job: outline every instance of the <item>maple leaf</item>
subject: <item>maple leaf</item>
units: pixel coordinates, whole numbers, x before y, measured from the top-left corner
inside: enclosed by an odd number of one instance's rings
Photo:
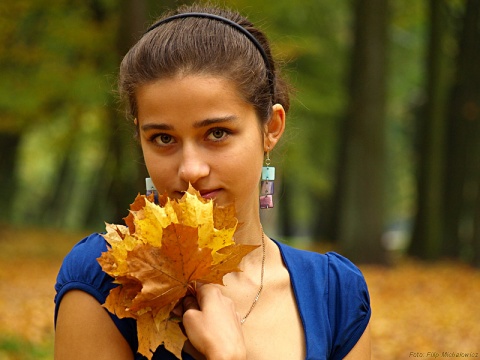
[[[203,199],[198,191],[191,186],[180,200],[171,200],[165,195],[159,198],[159,205],[153,203],[153,197],[138,195],[130,208],[130,213],[124,220],[127,226],[121,225],[107,224],[105,238],[109,245],[107,252],[102,253],[98,260],[104,271],[113,277],[119,286],[112,289],[103,306],[120,318],[128,317],[136,319],[139,344],[138,351],[150,360],[158,345],[163,345],[179,359],[186,338],[178,322],[171,313],[176,304],[188,293],[193,293],[197,282],[223,285],[223,276],[231,272],[239,271],[238,265],[243,257],[258,247],[253,245],[241,245],[235,243],[233,237],[238,225],[233,204],[223,207],[217,205],[211,200]]]
[[[133,251],[129,253],[127,260],[130,265],[130,275],[141,280],[143,286],[140,293],[134,299],[130,310],[137,311],[144,307],[147,302],[149,307],[163,307],[185,296],[191,282],[201,278],[208,273],[212,260],[211,252],[209,248],[198,249],[197,229],[177,224],[172,224],[164,231],[167,236],[163,239],[161,247],[155,247],[149,244],[138,247]]]

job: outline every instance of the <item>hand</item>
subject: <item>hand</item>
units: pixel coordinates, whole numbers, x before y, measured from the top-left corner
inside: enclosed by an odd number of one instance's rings
[[[240,318],[235,309],[233,301],[222,294],[218,286],[208,284],[197,286],[197,291],[196,298],[193,296],[187,296],[183,301],[183,323],[187,337],[194,348],[208,359],[246,359],[246,351]]]

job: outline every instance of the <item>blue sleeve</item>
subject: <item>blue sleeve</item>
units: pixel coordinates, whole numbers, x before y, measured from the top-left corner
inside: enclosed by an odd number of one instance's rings
[[[101,253],[107,251],[106,241],[101,234],[92,234],[75,245],[71,251],[64,259],[58,274],[55,286],[56,293],[55,298],[55,308],[54,321],[56,322],[60,303],[64,295],[71,290],[81,290],[93,296],[100,304],[104,303],[111,289],[117,286],[113,282],[113,278],[103,272],[97,260]],[[109,313],[116,326],[128,342],[135,354],[138,346],[135,321],[132,319],[120,319],[114,315]]]
[[[327,253],[328,259],[328,303],[330,325],[332,329],[333,340],[331,356],[330,359],[342,359],[351,351],[363,334],[369,322],[371,314],[370,300],[367,285],[361,271],[350,261],[344,257],[335,253]]]

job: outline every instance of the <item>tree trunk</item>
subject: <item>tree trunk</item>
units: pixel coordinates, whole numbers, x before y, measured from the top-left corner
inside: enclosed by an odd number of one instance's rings
[[[12,218],[11,214],[12,210],[12,204],[16,190],[15,163],[16,165],[17,152],[20,141],[20,135],[17,133],[0,133],[0,209],[0,221],[8,221]]]
[[[445,232],[447,241],[444,248],[444,254],[451,256],[463,256],[470,260],[473,258],[475,230],[479,218],[475,214],[478,205],[480,177],[480,68],[480,41],[480,2],[476,0],[468,0],[464,14],[463,28],[460,38],[456,69],[456,76],[452,93],[448,130],[446,182],[445,205]]]
[[[355,11],[354,44],[350,80],[348,113],[344,123],[343,138],[344,148],[339,162],[340,166],[337,192],[337,201],[338,221],[336,225],[336,236],[344,253],[355,262],[385,263],[385,255],[381,245],[381,239],[384,228],[384,187],[386,167],[385,150],[386,56],[388,15],[388,0],[357,0]]]
[[[278,224],[278,231],[280,235],[289,239],[296,235],[294,227],[294,217],[292,213],[294,211],[295,205],[293,191],[294,190],[290,184],[290,180],[286,178],[283,178],[282,181],[281,193],[282,191],[281,201],[278,207],[278,215],[279,219]],[[276,184],[277,188],[274,191],[279,191],[280,187]],[[281,198],[277,193],[276,198]]]
[[[442,202],[444,187],[443,181],[444,167],[445,126],[446,118],[445,113],[446,91],[447,87],[445,82],[447,71],[444,50],[445,38],[447,27],[446,5],[445,0],[430,0],[429,4],[430,14],[430,28],[429,43],[427,51],[426,71],[427,75],[426,84],[426,102],[420,112],[418,135],[419,143],[419,148],[417,168],[417,209],[412,239],[410,244],[409,253],[414,256],[425,259],[437,259],[441,253],[443,230],[443,206]]]
[[[108,155],[102,173],[102,178],[108,186],[100,188],[104,193],[98,195],[107,197],[106,202],[111,214],[110,222],[121,223],[123,218],[128,214],[129,203],[132,203],[136,194],[145,192],[145,186],[144,179],[146,172],[139,145],[133,140],[133,124],[128,124],[126,119],[118,113],[115,100],[112,96],[109,108],[110,131],[108,141]],[[118,31],[117,44],[119,62],[129,49],[140,38],[148,24],[147,17],[147,0],[130,0],[122,3],[120,26]]]
[[[474,227],[473,244],[472,249],[473,251],[472,264],[478,268],[480,268],[480,181],[478,184],[477,191],[476,208],[475,212]]]

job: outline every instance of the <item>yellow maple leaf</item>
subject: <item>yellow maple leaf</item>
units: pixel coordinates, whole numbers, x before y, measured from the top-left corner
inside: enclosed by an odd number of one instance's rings
[[[111,312],[121,318],[128,317],[136,319],[140,353],[150,359],[158,346],[163,345],[180,359],[183,346],[186,339],[178,322],[170,313],[178,301],[194,289],[197,282],[223,285],[223,276],[230,272],[239,271],[238,266],[242,258],[259,246],[235,244],[233,237],[238,224],[233,204],[222,208],[210,200],[203,199],[199,193],[191,186],[180,200],[171,200],[165,195],[159,199],[160,205],[153,204],[153,198],[139,195],[131,206],[129,215],[124,219],[127,226],[107,224],[105,238],[110,248],[97,259],[103,270],[114,278],[119,285],[111,291],[104,305]]]

